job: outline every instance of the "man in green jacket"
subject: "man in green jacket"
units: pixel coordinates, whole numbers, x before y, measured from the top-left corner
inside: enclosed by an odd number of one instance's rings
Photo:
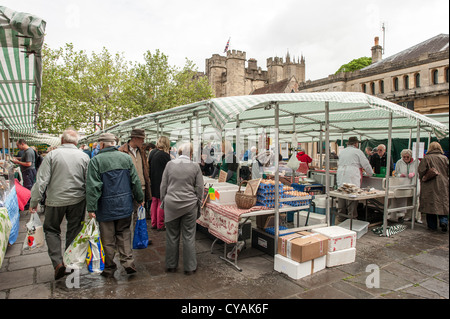
[[[116,249],[120,256],[119,260],[128,274],[135,273],[136,269],[132,255],[131,224],[133,209],[133,200],[144,205],[144,196],[138,174],[130,156],[117,150],[115,136],[110,133],[104,133],[99,136],[100,152],[89,162],[86,185],[86,194],[87,210],[91,218],[96,218],[99,223],[100,236],[105,253],[105,267],[102,275],[106,277],[113,277],[117,267],[113,259]]]

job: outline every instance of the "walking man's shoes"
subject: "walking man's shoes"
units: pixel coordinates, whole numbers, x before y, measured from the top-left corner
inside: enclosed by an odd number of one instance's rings
[[[57,280],[65,276],[66,274],[65,269],[66,271],[66,267],[61,263],[62,264],[58,264],[55,268],[55,280]]]

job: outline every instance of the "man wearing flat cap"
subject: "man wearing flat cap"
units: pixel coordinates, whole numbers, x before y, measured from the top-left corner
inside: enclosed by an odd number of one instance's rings
[[[117,268],[114,259],[116,249],[119,254],[119,260],[128,275],[136,272],[134,261],[132,254],[131,225],[133,210],[133,200],[144,205],[144,197],[140,180],[135,166],[130,156],[118,151],[116,147],[116,137],[110,133],[104,133],[99,136],[100,152],[90,160],[87,173],[86,194],[87,209],[90,218],[96,218],[99,223],[101,239],[105,253],[105,267],[102,275],[106,277],[112,277]]]
[[[136,168],[142,186],[142,190],[145,196],[145,200],[146,202],[151,200],[151,193],[149,171],[148,162],[146,153],[144,145],[145,135],[145,130],[141,129],[133,129],[131,132],[129,141],[117,149],[120,151],[129,154]],[[136,202],[134,204],[134,214],[136,214],[140,203]],[[150,212],[146,212],[148,217]]]
[[[337,186],[340,187],[345,183],[352,184],[359,188],[361,186],[362,174],[362,170],[365,170],[369,176],[373,176],[373,171],[368,159],[359,148],[359,141],[357,137],[350,137],[347,144],[347,147],[339,153],[339,157],[337,175]],[[358,201],[349,200],[338,198],[338,214],[348,215],[356,218],[358,214],[357,209]],[[342,221],[346,219],[339,215],[338,221]]]

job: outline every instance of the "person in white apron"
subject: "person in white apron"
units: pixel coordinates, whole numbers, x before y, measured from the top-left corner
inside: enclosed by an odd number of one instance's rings
[[[359,141],[357,137],[350,137],[347,144],[347,147],[339,153],[339,157],[337,175],[337,186],[341,187],[344,183],[353,184],[357,187],[361,187],[362,173],[364,169],[369,176],[373,176],[373,171],[368,159],[359,148]],[[338,214],[345,214],[356,218],[358,214],[357,209],[358,201],[342,199],[338,199]],[[342,221],[346,219],[340,216],[339,216],[337,221]]]

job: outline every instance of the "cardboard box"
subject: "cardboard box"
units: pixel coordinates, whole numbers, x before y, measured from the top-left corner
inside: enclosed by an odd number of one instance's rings
[[[350,248],[348,249],[340,250],[332,252],[328,252],[326,260],[326,267],[332,267],[355,262],[356,255],[356,249],[354,248]]]
[[[318,258],[301,263],[292,260],[279,254],[276,254],[274,260],[274,270],[285,274],[294,279],[299,279],[307,276],[317,272],[326,268],[326,255]]]
[[[311,229],[311,233],[318,233],[328,237],[328,251],[331,252],[351,248],[356,248],[356,243],[357,235],[355,231],[350,230],[337,226],[332,226],[328,227],[315,228]]]
[[[326,254],[328,250],[328,238],[318,233],[302,232],[297,233],[283,236],[278,238],[278,254],[291,259],[300,263],[320,257]]]

